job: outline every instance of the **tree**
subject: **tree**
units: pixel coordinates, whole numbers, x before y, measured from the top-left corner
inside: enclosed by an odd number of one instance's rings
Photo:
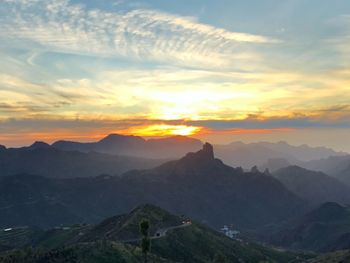
[[[142,252],[144,255],[144,262],[147,263],[147,255],[150,250],[151,240],[150,242],[149,231],[149,222],[146,220],[142,220],[140,224],[140,233],[141,233],[143,237],[141,241],[141,246]]]
[[[229,262],[227,258],[220,252],[216,254],[214,258],[213,263],[224,263]]]

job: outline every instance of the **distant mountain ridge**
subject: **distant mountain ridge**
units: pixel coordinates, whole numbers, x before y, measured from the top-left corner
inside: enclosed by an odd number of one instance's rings
[[[311,147],[306,145],[296,146],[292,146],[285,142],[272,143],[268,142],[247,143],[239,142],[235,142],[225,145],[214,145],[216,156],[222,160],[227,164],[236,167],[242,167],[247,170],[254,166],[257,166],[263,169],[268,168],[272,171],[291,165],[299,165],[306,168],[311,168],[301,165],[301,163],[310,162],[310,167],[313,160],[317,160],[327,158],[331,156],[340,157],[347,155],[345,152],[337,152],[331,149],[324,147]],[[199,150],[203,144],[200,140],[184,136],[179,136],[165,137],[154,139],[147,139],[137,136],[127,135],[111,134],[95,142],[79,142],[59,140],[53,143],[52,147],[60,150],[69,151],[77,151],[85,153],[95,152],[116,155],[130,156],[155,159],[177,159],[189,152],[193,152]],[[48,145],[42,142],[37,142],[29,147],[36,148],[48,147]],[[0,151],[6,150],[6,147],[1,147]]]
[[[36,142],[28,147],[16,148],[12,148],[0,150],[0,176],[12,175],[24,173],[40,175],[48,177],[62,178],[85,177],[94,177],[102,174],[117,175],[133,169],[143,169],[155,167],[168,160],[165,159],[153,159],[136,157],[120,156],[95,152],[88,153],[76,151],[65,151],[57,149],[43,142]]]
[[[96,152],[140,157],[153,158],[177,158],[188,152],[199,150],[202,146],[202,142],[199,140],[183,136],[176,136],[164,138],[146,140],[138,136],[127,136],[115,134],[111,134],[97,142],[85,143],[66,141],[58,141],[52,144],[52,147],[63,150],[87,152]]]
[[[272,170],[276,169],[283,168],[283,162],[287,164],[298,164],[302,161],[309,161],[323,158],[327,158],[330,156],[340,156],[347,155],[347,153],[341,152],[337,152],[331,149],[324,147],[311,147],[306,145],[296,146],[292,146],[285,142],[272,143],[268,142],[246,143],[238,142],[234,142],[227,145],[214,145],[215,151],[218,157],[228,164],[234,166],[241,166],[246,169],[256,165],[264,169],[268,168]],[[268,161],[274,159],[280,162],[274,167],[267,165]]]

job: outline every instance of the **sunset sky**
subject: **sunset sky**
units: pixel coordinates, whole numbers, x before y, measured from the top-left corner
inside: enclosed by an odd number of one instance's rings
[[[216,143],[236,141],[287,141],[293,144],[325,145],[338,150],[350,151],[350,1],[344,0],[153,0],[142,1],[122,0],[79,1],[75,0],[0,0],[0,144],[11,146],[27,145],[38,139],[50,142],[59,139],[66,139],[86,141],[98,139],[110,133],[134,134],[144,136],[189,135]]]

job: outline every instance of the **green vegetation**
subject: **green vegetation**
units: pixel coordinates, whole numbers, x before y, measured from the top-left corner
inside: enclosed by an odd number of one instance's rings
[[[350,250],[341,250],[332,253],[328,253],[317,257],[306,262],[311,263],[343,263],[350,262]]]
[[[3,263],[138,263],[142,261],[142,253],[140,249],[135,247],[113,242],[94,242],[92,243],[85,243],[53,250],[31,249],[18,250],[9,252],[0,256],[0,262]],[[152,262],[159,263],[171,262],[150,253],[149,257]]]
[[[165,239],[157,239],[152,241],[152,252],[157,254],[165,258],[169,258],[177,262],[191,262],[195,263],[206,262],[215,262],[220,256],[224,256],[228,262],[285,262],[302,262],[310,256],[296,253],[282,252],[269,248],[252,243],[243,241],[235,241],[215,232],[202,225],[194,223],[192,225],[187,227],[170,231]]]
[[[21,248],[33,243],[37,241],[43,235],[44,231],[38,229],[25,227],[20,227],[22,228],[17,228],[4,230],[0,230],[0,252],[3,251],[15,248]]]

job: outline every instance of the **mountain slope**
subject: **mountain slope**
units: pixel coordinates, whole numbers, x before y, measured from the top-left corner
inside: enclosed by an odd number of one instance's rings
[[[335,175],[335,177],[344,182],[350,186],[350,163],[349,161],[348,166],[347,166]]]
[[[345,263],[350,262],[350,250],[342,250],[338,251],[329,253],[323,254],[315,258],[311,259],[306,262],[311,263]]]
[[[329,176],[321,172],[316,172],[304,169],[300,167],[296,166],[288,166],[290,167],[283,168],[272,174],[280,181],[291,191],[297,195],[315,205],[319,205],[326,202],[335,202],[343,204],[347,204],[350,203],[350,187],[341,182],[336,179]]]

